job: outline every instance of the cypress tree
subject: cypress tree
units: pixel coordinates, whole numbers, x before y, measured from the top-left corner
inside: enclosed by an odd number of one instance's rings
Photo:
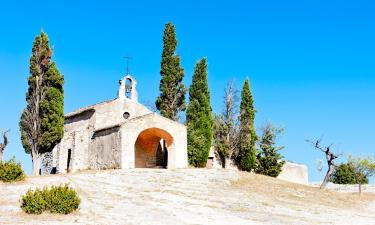
[[[62,74],[58,70],[55,63],[51,61],[53,50],[50,46],[47,35],[43,32],[35,38],[32,49],[32,54],[30,60],[30,74],[28,78],[28,83],[29,87],[26,96],[27,105],[21,116],[20,122],[21,140],[26,153],[31,154],[33,165],[33,174],[38,175],[41,163],[41,157],[43,153],[50,152],[63,136],[64,128],[64,114],[63,105],[64,101],[63,90],[64,79]]]
[[[197,167],[205,167],[206,165],[213,137],[213,122],[210,101],[210,96],[208,88],[207,69],[206,59],[204,58],[196,64],[193,77],[192,83],[189,89],[189,103],[186,115],[188,138],[188,160],[190,165]]]
[[[184,71],[181,67],[180,62],[180,57],[177,55],[175,53],[177,46],[177,41],[176,37],[175,26],[171,23],[167,23],[165,27],[163,39],[163,50],[161,62],[161,79],[159,88],[160,90],[160,94],[157,99],[155,104],[161,115],[170,119],[177,121],[178,119],[178,111],[185,111],[186,108],[185,103],[185,99],[186,89],[182,81],[184,75]]]
[[[255,168],[256,164],[256,142],[257,138],[254,126],[255,112],[253,98],[251,92],[249,81],[250,80],[246,79],[243,88],[241,95],[240,112],[240,126],[239,131],[240,129],[239,140],[239,150],[238,154],[236,158],[236,162],[239,168],[239,169],[250,172]]]

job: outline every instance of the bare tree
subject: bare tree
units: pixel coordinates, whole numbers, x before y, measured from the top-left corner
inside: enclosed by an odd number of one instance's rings
[[[336,154],[331,151],[332,145],[332,144],[328,146],[324,147],[321,146],[322,139],[320,139],[313,141],[309,140],[307,141],[314,145],[315,149],[322,151],[325,154],[328,167],[328,169],[324,179],[320,187],[321,188],[325,188],[327,184],[331,179],[337,165],[334,162],[335,158],[336,159],[343,154]]]
[[[8,132],[10,131],[8,130],[3,129],[2,131],[3,143],[0,143],[0,161],[2,161],[3,157],[3,155],[5,148],[6,147],[8,143],[8,139],[6,135],[7,131]]]
[[[233,153],[235,153],[237,141],[236,142],[237,135],[237,131],[238,123],[237,119],[238,111],[238,100],[239,102],[238,94],[238,90],[235,89],[234,81],[228,81],[225,89],[224,90],[223,102],[224,108],[220,115],[215,115],[214,120],[214,133],[215,153],[217,157],[220,161],[222,168],[226,168],[227,160]]]

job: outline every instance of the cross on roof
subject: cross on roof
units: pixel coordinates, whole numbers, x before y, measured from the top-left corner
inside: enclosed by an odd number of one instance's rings
[[[129,75],[130,74],[129,65],[129,61],[133,58],[129,56],[125,56],[124,58],[126,61],[126,75]]]

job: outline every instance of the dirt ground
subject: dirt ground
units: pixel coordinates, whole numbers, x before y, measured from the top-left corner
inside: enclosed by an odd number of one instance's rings
[[[183,169],[177,170],[148,169],[90,171],[67,175],[55,175],[40,177],[30,177],[25,181],[13,184],[0,183],[0,224],[172,224],[300,224],[375,224],[375,193],[364,193],[360,196],[356,193],[342,193],[332,190],[321,190],[317,187],[294,184],[268,177],[229,170]],[[55,215],[47,213],[40,215],[28,215],[21,211],[19,199],[29,188],[42,187],[46,185],[59,184],[68,183],[77,190],[82,201],[79,210],[69,215]]]

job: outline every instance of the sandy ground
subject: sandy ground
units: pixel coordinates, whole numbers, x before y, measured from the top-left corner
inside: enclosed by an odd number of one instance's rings
[[[172,224],[299,224],[375,224],[375,193],[365,193],[360,196],[356,193],[340,193],[334,190],[321,190],[315,187],[294,184],[263,176],[227,170],[184,169],[180,170],[146,169],[135,169],[133,170],[113,170],[98,172],[85,172],[68,175],[57,175],[41,177],[29,177],[26,181],[14,184],[0,184],[0,224]],[[47,213],[40,215],[27,215],[21,211],[19,199],[29,188],[33,188],[62,183],[68,183],[77,190],[82,201],[79,210],[69,215],[55,215]]]

